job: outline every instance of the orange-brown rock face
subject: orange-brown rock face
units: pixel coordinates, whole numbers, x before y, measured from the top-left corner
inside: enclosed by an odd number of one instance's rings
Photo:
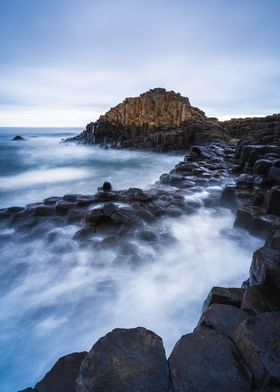
[[[148,149],[159,151],[184,150],[194,143],[202,143],[212,140],[220,140],[226,137],[223,126],[219,123],[217,119],[208,118],[200,109],[191,106],[189,99],[173,91],[167,91],[162,88],[156,88],[148,91],[135,98],[126,98],[123,102],[112,108],[98,119],[95,123],[90,123],[83,132],[72,140],[90,144],[99,144],[114,147],[122,147]]]
[[[179,127],[186,121],[197,118],[198,119],[205,118],[204,113],[198,109],[191,106],[188,98],[182,96],[178,93],[171,91],[167,91],[162,88],[156,88],[146,92],[135,98],[126,98],[123,102],[112,108],[104,115],[100,117],[99,121],[107,122],[113,125],[127,127],[133,125],[142,127],[145,126],[150,128],[157,127]]]

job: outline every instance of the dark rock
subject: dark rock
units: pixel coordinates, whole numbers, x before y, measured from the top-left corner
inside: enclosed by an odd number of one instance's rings
[[[147,230],[140,230],[138,234],[138,238],[144,241],[148,242],[152,242],[157,241],[157,236],[153,231]]]
[[[251,391],[251,375],[231,340],[213,330],[206,329],[183,336],[176,344],[169,358],[169,364],[174,392],[202,392],[209,391],[222,392]]]
[[[26,139],[22,137],[23,136],[18,135],[16,136],[11,140],[14,141],[22,141]]]
[[[280,295],[267,286],[259,285],[254,285],[246,288],[243,299],[242,303],[241,308],[254,314],[267,312],[272,311],[280,311]]]
[[[111,183],[107,181],[106,180],[103,184],[102,188],[103,192],[111,192],[113,188],[112,187]]]
[[[253,173],[257,175],[266,176],[268,173],[269,169],[272,164],[271,160],[265,159],[260,159],[255,162],[253,169]]]
[[[48,205],[51,204],[49,205],[55,204],[60,200],[62,199],[59,197],[50,197],[45,199],[44,199],[43,203],[46,205]]]
[[[203,312],[211,305],[216,303],[219,304],[231,305],[233,306],[240,307],[243,299],[244,289],[240,288],[231,288],[217,287],[213,287],[210,291],[206,299],[203,304],[202,311]]]
[[[57,214],[62,215],[66,215],[70,209],[76,207],[77,205],[77,203],[73,202],[71,202],[63,200],[59,200],[56,204],[56,210]]]
[[[87,214],[87,210],[82,208],[73,208],[68,211],[66,218],[68,224],[78,223],[85,219],[85,218]]]
[[[234,332],[232,337],[235,343],[245,360],[249,369],[250,369],[254,376],[255,382],[258,386],[265,386],[275,382],[279,387],[280,383],[280,312],[269,312],[257,315],[241,323]]]
[[[190,150],[190,157],[192,158],[196,158],[207,159],[211,158],[211,155],[207,149],[201,146],[192,146]]]
[[[111,216],[112,214],[118,210],[118,206],[112,203],[105,203],[102,209],[104,214],[107,216]]]
[[[220,199],[220,203],[222,207],[230,208],[235,209],[237,208],[237,203],[235,193],[236,188],[236,184],[229,184],[223,189],[222,194]]]
[[[52,369],[48,372],[42,380],[36,384],[35,389],[36,392],[76,392],[76,384],[75,382],[78,375],[81,364],[87,353],[88,352],[83,352],[77,353],[70,354],[60,358],[55,364]]]
[[[87,240],[91,238],[95,235],[96,231],[95,227],[90,226],[86,226],[79,230],[74,234],[73,239],[77,241],[82,241]]]
[[[249,317],[248,313],[234,306],[221,304],[213,304],[203,313],[198,323],[198,327],[194,330],[199,330],[202,328],[208,328],[215,329],[216,331],[229,336],[231,335],[233,331],[241,322]]]
[[[274,186],[276,187],[272,187],[268,194],[266,195],[265,200],[266,211],[267,213],[275,215],[280,216],[280,187],[278,186]]]
[[[257,284],[266,285],[276,290],[280,290],[280,250],[265,247],[260,249],[253,253],[253,258],[250,269],[250,284],[253,285]]]
[[[83,361],[77,381],[77,392],[130,392],[134,391],[149,392],[166,392],[170,391],[170,384],[168,368],[164,350],[161,338],[152,332],[142,328],[137,328],[133,329],[116,329],[99,340],[92,348]]]
[[[240,207],[237,212],[236,219],[234,223],[234,227],[238,227],[249,231],[252,229],[254,217],[258,214],[264,213],[263,212],[263,210],[258,207],[252,206],[243,206],[245,207]]]

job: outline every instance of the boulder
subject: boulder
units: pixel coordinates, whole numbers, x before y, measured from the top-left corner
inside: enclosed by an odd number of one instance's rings
[[[233,331],[241,322],[249,317],[248,313],[234,306],[221,304],[214,304],[207,308],[202,315],[195,330],[201,330],[201,328],[209,328],[214,329],[222,334],[230,336]]]
[[[246,362],[248,367],[253,374],[256,386],[266,386],[272,383],[280,386],[280,312],[269,312],[267,313],[262,313],[242,322],[237,328],[233,334],[232,337],[235,343]]]
[[[82,361],[86,357],[87,352],[82,352],[78,353],[73,353],[60,358],[51,369],[40,382],[37,383],[34,389],[30,388],[25,389],[26,392],[30,391],[39,392],[76,392],[76,383],[75,383]]]
[[[162,342],[162,339],[151,331],[139,327],[134,329],[115,329],[102,338],[94,345],[85,358],[82,363],[79,375],[77,379],[77,392],[130,392],[134,391],[149,392],[166,392],[170,391],[170,384],[168,367]]]
[[[169,365],[171,378],[173,386],[175,392],[204,392],[208,391],[223,392],[234,392],[251,391],[251,374],[246,366],[243,362],[242,358],[230,339],[220,334],[213,330],[205,329],[189,334],[183,336],[176,344],[169,358]]]
[[[280,290],[280,250],[264,247],[254,252],[252,261],[250,269],[250,284],[253,285],[266,285],[275,290]]]
[[[246,288],[241,306],[242,309],[250,312],[255,314],[262,313],[272,311],[280,311],[280,295],[269,287],[261,285],[250,286]]]
[[[202,311],[203,312],[210,306],[215,303],[220,304],[231,305],[236,307],[240,307],[243,299],[244,289],[240,288],[231,288],[217,287],[213,287],[210,291],[208,295],[203,304]]]

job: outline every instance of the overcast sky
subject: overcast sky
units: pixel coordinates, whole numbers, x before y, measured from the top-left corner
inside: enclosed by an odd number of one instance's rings
[[[191,103],[205,111],[207,115],[222,117],[253,115],[261,115],[280,112],[280,0],[68,0],[0,0],[0,126],[83,126],[128,96],[135,96],[153,87],[163,87],[174,90],[190,98]]]

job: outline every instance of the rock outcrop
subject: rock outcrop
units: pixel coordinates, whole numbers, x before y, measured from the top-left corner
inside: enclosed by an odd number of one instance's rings
[[[148,91],[135,98],[126,98],[123,102],[112,108],[95,122],[89,123],[84,131],[79,135],[69,140],[92,144],[100,144],[106,146],[153,149],[158,151],[185,150],[191,143],[200,143],[212,140],[225,139],[226,135],[221,125],[219,124],[217,119],[209,118],[199,109],[191,106],[189,99],[173,91],[167,91],[162,88],[156,88]]]
[[[122,238],[135,236],[153,244],[162,237],[166,243],[166,233],[160,234],[154,230],[157,218],[166,215],[175,216],[193,211],[197,206],[185,201],[182,192],[203,189],[208,185],[219,184],[229,181],[221,195],[214,192],[203,202],[207,207],[220,205],[232,208],[236,213],[236,226],[264,239],[264,246],[254,252],[249,273],[249,279],[243,283],[242,288],[213,287],[204,302],[201,316],[195,331],[179,338],[167,362],[160,337],[143,328],[114,330],[98,341],[85,357],[77,374],[77,381],[73,376],[68,390],[114,392],[124,391],[199,392],[209,391],[280,392],[280,201],[279,197],[280,191],[280,128],[275,120],[258,131],[247,132],[241,139],[234,154],[235,146],[224,143],[211,143],[207,146],[193,146],[187,156],[170,172],[162,175],[159,182],[149,190],[131,189],[124,191],[115,191],[106,183],[95,196],[75,195],[65,195],[63,199],[57,198],[46,199],[43,204],[30,205],[25,208],[13,207],[0,212],[0,217],[15,229],[15,233],[28,230],[28,235],[35,231],[38,219],[61,219],[65,222],[71,222],[75,217],[82,226],[73,239],[85,246],[98,231],[98,236],[110,227],[117,231],[105,238],[97,246],[122,246],[116,235]],[[37,386],[49,379],[53,371],[61,368],[55,366]],[[62,392],[64,385],[60,389],[47,387],[43,392]],[[61,376],[55,375],[59,381],[66,375],[61,369]],[[126,243],[126,249],[131,256],[131,249]]]
[[[24,141],[25,140],[22,136],[18,135],[16,136],[11,140],[14,141]]]
[[[139,391],[144,392],[170,392],[170,384],[169,371],[161,338],[154,333],[141,327],[133,329],[116,329],[102,338],[94,345],[85,358],[82,363],[77,381],[77,392],[102,392],[106,391],[123,392]]]

